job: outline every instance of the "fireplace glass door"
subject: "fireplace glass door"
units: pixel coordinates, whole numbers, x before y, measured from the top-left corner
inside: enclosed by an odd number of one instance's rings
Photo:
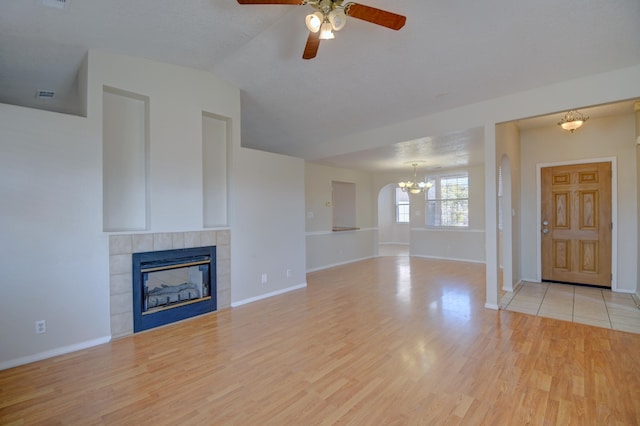
[[[141,270],[144,290],[143,307],[143,315],[161,310],[195,302],[210,297],[210,289],[209,276],[210,260],[208,259],[177,266],[152,267]]]

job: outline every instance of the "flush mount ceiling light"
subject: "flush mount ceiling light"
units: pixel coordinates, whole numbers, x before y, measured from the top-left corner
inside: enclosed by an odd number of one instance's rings
[[[417,174],[417,169],[418,163],[413,163],[412,165],[414,172],[413,180],[399,182],[398,185],[402,191],[411,193],[412,194],[418,194],[426,191],[432,186],[431,182],[418,181]]]
[[[560,126],[565,130],[567,130],[572,133],[584,124],[590,117],[586,116],[575,110],[567,112],[563,117],[560,122],[556,123]]]

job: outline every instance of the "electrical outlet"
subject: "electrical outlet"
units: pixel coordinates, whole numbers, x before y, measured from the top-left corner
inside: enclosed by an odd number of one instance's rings
[[[35,333],[37,334],[41,334],[46,332],[46,321],[44,320],[39,320],[35,322]]]
[[[287,269],[286,272],[286,276],[287,278],[291,278],[292,274],[292,270],[291,269]]]
[[[261,277],[261,280],[262,284],[267,284],[267,273],[263,273]]]

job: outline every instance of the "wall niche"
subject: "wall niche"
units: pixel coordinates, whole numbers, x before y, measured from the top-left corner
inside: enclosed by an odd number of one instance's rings
[[[148,229],[149,217],[148,204],[148,172],[149,98],[144,96],[105,86],[103,92],[103,231],[110,232],[144,230]]]
[[[228,205],[227,201],[228,187],[228,177],[227,164],[228,148],[230,137],[231,119],[206,112],[202,112],[202,131],[203,139],[202,143],[203,161],[203,228],[210,228],[223,227],[228,225]]]

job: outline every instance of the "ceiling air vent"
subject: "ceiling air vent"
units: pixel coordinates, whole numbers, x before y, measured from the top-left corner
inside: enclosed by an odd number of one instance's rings
[[[53,90],[38,90],[36,94],[36,98],[41,99],[51,99],[54,97],[55,93]]]
[[[64,9],[67,5],[69,1],[70,0],[41,0],[42,4],[47,7],[58,9]]]

